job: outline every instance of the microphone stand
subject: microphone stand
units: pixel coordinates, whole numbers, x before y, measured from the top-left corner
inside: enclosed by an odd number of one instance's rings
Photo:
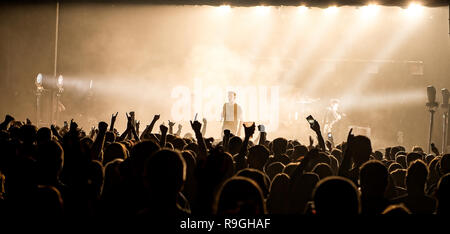
[[[428,147],[428,151],[430,154],[431,150],[431,144],[432,134],[434,119],[435,108],[438,107],[438,103],[436,102],[429,102],[425,104],[427,106],[430,113],[430,125],[429,132]]]
[[[446,153],[448,134],[448,118],[449,106],[450,106],[447,102],[447,104],[442,103],[444,104],[441,104],[441,107],[444,111],[443,116],[443,130],[442,141],[443,139],[442,148],[442,154],[444,154]]]

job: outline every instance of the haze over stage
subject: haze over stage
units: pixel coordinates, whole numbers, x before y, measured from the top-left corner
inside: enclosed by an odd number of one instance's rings
[[[306,1],[302,3],[287,1],[269,1],[254,7],[242,7],[235,1],[211,5],[198,1],[170,2],[166,4],[126,4],[120,1],[101,3],[80,3],[63,1],[60,5],[57,74],[64,75],[64,93],[61,98],[68,115],[78,115],[87,126],[107,117],[109,112],[134,110],[144,122],[148,122],[155,112],[184,123],[198,112],[200,116],[210,118],[211,128],[219,128],[216,118],[226,97],[227,88],[239,88],[238,102],[242,104],[247,120],[263,121],[268,116],[259,101],[270,103],[270,87],[279,87],[279,127],[273,134],[299,136],[298,132],[308,132],[304,119],[311,112],[319,119],[330,98],[340,98],[342,107],[349,114],[344,127],[352,125],[383,129],[395,128],[394,133],[372,131],[375,143],[380,146],[389,141],[397,141],[398,133],[415,137],[410,141],[427,142],[419,133],[427,131],[427,124],[415,124],[415,128],[411,128],[409,122],[418,122],[428,118],[423,102],[426,98],[422,88],[433,83],[437,88],[448,87],[449,62],[448,31],[448,10],[441,1],[426,1],[427,8],[409,1],[379,1],[368,6],[361,1],[338,1],[342,5],[353,4],[362,6],[340,6],[323,1]],[[38,73],[53,74],[55,31],[55,5],[48,3],[37,5],[4,4],[1,10],[1,47],[5,53],[0,54],[3,97],[13,97],[13,103],[4,101],[2,112],[12,109],[16,115],[26,117],[35,106],[34,79]],[[189,98],[190,110],[174,116],[172,108],[186,90]],[[86,96],[92,88],[96,102],[86,106]],[[295,131],[283,131],[289,127],[300,127]],[[118,121],[117,126],[125,128],[125,122]],[[399,6],[382,6],[390,2]]]

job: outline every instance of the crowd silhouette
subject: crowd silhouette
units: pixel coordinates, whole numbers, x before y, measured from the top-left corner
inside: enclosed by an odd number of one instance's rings
[[[173,217],[191,215],[251,215],[274,214],[327,215],[356,215],[448,214],[450,210],[450,154],[442,155],[433,144],[431,152],[424,152],[419,146],[409,150],[402,146],[387,147],[384,152],[373,151],[369,137],[348,133],[347,140],[335,146],[323,138],[318,121],[310,126],[317,136],[315,141],[311,136],[309,144],[278,137],[270,142],[266,132],[255,132],[255,125],[242,125],[245,135],[243,139],[224,130],[222,140],[205,137],[207,120],[190,122],[194,133],[181,136],[182,126],[178,124],[178,131],[174,132],[175,122],[159,125],[159,132],[153,129],[161,116],[155,115],[152,121],[143,131],[139,132],[139,122],[133,122],[132,116],[127,114],[127,129],[120,134],[114,126],[118,113],[112,115],[110,124],[101,122],[87,134],[73,120],[62,127],[54,126],[37,128],[31,121],[17,121],[9,114],[0,125],[0,213],[25,217],[114,217],[144,217],[148,216]]]

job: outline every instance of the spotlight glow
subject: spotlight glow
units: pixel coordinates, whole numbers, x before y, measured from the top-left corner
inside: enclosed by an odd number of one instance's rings
[[[394,34],[390,36],[390,39],[387,39],[385,46],[374,55],[372,60],[384,60],[390,57],[395,52],[397,48],[401,46],[404,41],[408,39],[409,36],[413,33],[415,28],[415,24],[410,21],[407,21],[406,25],[399,30]],[[355,95],[361,95],[361,90],[363,90],[374,77],[370,75],[370,72],[374,70],[374,64],[370,64],[365,67],[361,73],[352,78],[356,81],[346,90],[342,92],[346,94],[346,98],[355,98]]]
[[[308,7],[304,6],[299,6],[298,8],[298,12],[301,13],[305,13],[308,9]]]
[[[57,80],[57,86],[58,88],[62,88],[63,86],[63,76],[61,75],[60,74]]]
[[[327,14],[334,14],[338,12],[338,7],[336,6],[331,6],[327,8],[323,11]]]
[[[423,13],[424,7],[422,4],[415,2],[411,2],[406,9],[403,10],[404,14],[410,17],[413,17],[421,15]]]
[[[232,10],[231,9],[230,5],[222,5],[218,7],[217,6],[217,11],[218,9],[219,13],[223,14],[228,13]]]
[[[369,5],[361,7],[361,12],[363,17],[366,18],[375,16],[379,11],[380,8],[381,7],[376,4],[369,4]]]
[[[270,11],[270,7],[268,6],[256,6],[255,9],[258,14],[263,15],[268,14]]]
[[[42,81],[43,77],[41,73],[39,73],[36,78],[36,84],[41,85],[42,83]]]

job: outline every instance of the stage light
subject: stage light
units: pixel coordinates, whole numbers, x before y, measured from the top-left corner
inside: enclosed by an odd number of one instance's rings
[[[223,14],[228,13],[232,10],[231,9],[230,5],[222,5],[217,8],[219,12]]]
[[[448,90],[449,89],[444,88],[440,91],[442,92],[443,100],[442,106],[445,107],[447,107],[448,109],[449,103],[450,94]]]
[[[327,14],[333,14],[337,13],[338,9],[338,7],[336,6],[331,6],[327,8],[323,11]]]
[[[380,8],[377,4],[369,4],[369,5],[361,7],[361,12],[363,17],[371,17],[375,16],[378,12]]]
[[[264,15],[268,13],[269,13],[270,9],[270,7],[268,6],[256,6],[255,9],[258,14]]]
[[[427,93],[428,101],[427,106],[432,107],[433,107],[437,106],[436,97],[436,90],[434,86],[428,86],[427,89]]]
[[[308,9],[308,7],[301,5],[303,6],[299,6],[298,8],[298,12],[301,13],[305,13]]]
[[[403,12],[408,16],[412,16],[410,17],[422,15],[424,7],[419,3],[415,2],[411,2],[406,9],[403,10]]]
[[[92,89],[93,84],[93,80],[90,80],[89,89]]]
[[[57,80],[57,85],[58,89],[62,90],[63,86],[63,76],[61,75],[60,74]]]
[[[42,87],[42,85],[43,77],[41,73],[39,73],[36,78],[36,79],[35,83],[37,87]]]

